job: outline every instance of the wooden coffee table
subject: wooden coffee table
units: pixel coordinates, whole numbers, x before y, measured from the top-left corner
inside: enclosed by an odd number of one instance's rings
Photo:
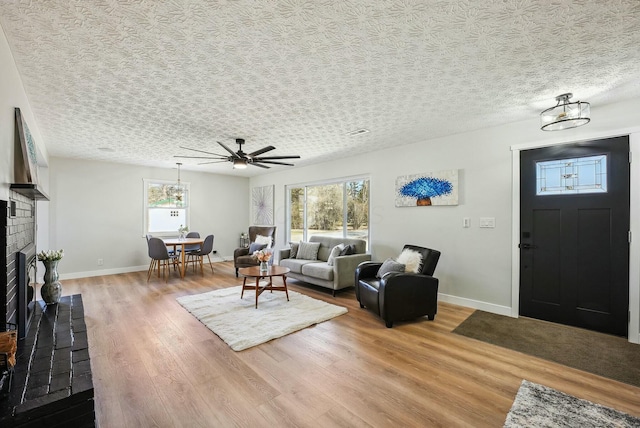
[[[286,274],[290,272],[289,268],[278,266],[270,266],[266,272],[261,272],[259,266],[251,266],[253,267],[241,268],[239,269],[239,273],[244,276],[241,297],[242,298],[245,290],[255,290],[256,295],[255,296],[256,301],[255,306],[257,309],[258,305],[258,298],[261,293],[266,290],[275,291],[283,291],[286,293],[287,301],[289,301],[288,291],[286,283]],[[283,286],[274,286],[271,279],[275,276],[282,276]],[[255,285],[246,285],[247,281],[247,278],[256,278]],[[264,278],[269,278],[269,282],[264,286],[260,286],[259,281]]]

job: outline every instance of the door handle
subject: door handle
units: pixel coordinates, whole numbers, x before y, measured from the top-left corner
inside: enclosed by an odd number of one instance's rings
[[[518,248],[523,249],[536,249],[537,247],[538,246],[527,243],[522,243],[518,245]]]

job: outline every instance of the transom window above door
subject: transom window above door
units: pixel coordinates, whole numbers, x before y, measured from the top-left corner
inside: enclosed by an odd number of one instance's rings
[[[607,154],[587,157],[564,159],[536,162],[536,195],[582,194],[589,193],[607,193]]]

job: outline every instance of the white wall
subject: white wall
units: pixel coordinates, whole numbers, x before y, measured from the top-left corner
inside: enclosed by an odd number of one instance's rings
[[[49,236],[51,249],[65,249],[65,258],[58,268],[62,279],[133,271],[147,268],[149,262],[146,241],[143,235],[143,179],[177,180],[177,170],[146,167],[103,162],[51,157],[50,210],[51,227]],[[247,178],[194,172],[182,170],[180,179],[191,186],[190,230],[200,232],[201,236],[214,235],[214,248],[221,257],[231,258],[241,232],[246,231],[249,220],[249,190]],[[105,262],[102,267],[96,263],[99,258]]]
[[[428,246],[439,250],[443,253],[436,272],[439,279],[442,300],[508,315],[512,314],[512,158],[511,147],[519,145],[538,146],[618,134],[640,126],[640,98],[603,107],[592,106],[592,123],[583,127],[560,132],[544,132],[539,130],[538,118],[497,127],[422,142],[317,165],[281,171],[252,178],[251,187],[275,184],[275,218],[278,229],[277,246],[283,247],[285,228],[285,185],[356,175],[369,174],[371,179],[371,230],[373,259],[380,260],[396,256],[404,243]],[[394,204],[394,189],[396,176],[442,170],[459,169],[459,206],[444,206],[397,208]],[[496,229],[482,229],[478,227],[480,217],[496,217]],[[462,228],[463,217],[471,217],[471,228]],[[639,191],[639,183],[632,183],[632,193]],[[632,311],[640,311],[636,301]]]
[[[10,193],[9,185],[14,182],[15,130],[15,117],[14,108],[19,107],[28,125],[38,149],[39,161],[45,165],[48,160],[48,155],[35,118],[32,111],[20,77],[4,33],[0,26],[0,199],[9,200]],[[38,224],[37,244],[39,249],[47,248],[48,244],[46,234],[48,227],[47,202],[37,202]],[[38,169],[39,182],[46,191],[48,187],[48,167]]]

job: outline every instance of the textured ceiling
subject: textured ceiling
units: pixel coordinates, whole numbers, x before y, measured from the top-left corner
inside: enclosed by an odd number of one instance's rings
[[[216,140],[236,149],[235,137],[246,138],[246,153],[270,144],[278,148],[268,155],[301,155],[295,165],[305,165],[383,148],[536,117],[542,109],[555,104],[555,95],[573,91],[575,100],[590,101],[593,108],[616,100],[640,97],[640,0],[375,0],[261,0],[213,1],[199,0],[1,0],[0,23],[8,40],[44,141],[51,155],[168,167],[176,166],[174,155],[191,154],[178,146],[223,153]],[[258,174],[290,167],[278,166],[270,170],[250,167],[244,172],[233,171],[228,163],[199,166],[187,160],[182,168],[242,175]],[[347,132],[366,127],[371,132],[349,137]]]

